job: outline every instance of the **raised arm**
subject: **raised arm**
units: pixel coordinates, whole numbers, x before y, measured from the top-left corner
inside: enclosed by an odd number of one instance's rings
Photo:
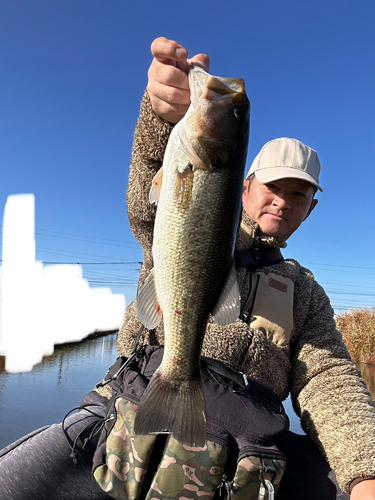
[[[134,136],[127,197],[128,216],[132,232],[143,248],[144,260],[140,278],[141,285],[152,267],[152,258],[151,251],[153,235],[153,228],[156,209],[150,204],[148,196],[153,177],[162,165],[165,148],[174,123],[183,117],[187,110],[190,103],[190,93],[187,74],[189,66],[193,63],[197,63],[209,70],[209,57],[204,54],[199,54],[188,60],[188,51],[175,41],[163,37],[155,39],[151,46],[151,50],[154,57],[148,72],[148,85],[142,100],[139,118],[136,127]]]

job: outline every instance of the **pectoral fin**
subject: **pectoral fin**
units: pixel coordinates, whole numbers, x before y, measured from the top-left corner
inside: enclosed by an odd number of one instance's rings
[[[214,321],[219,325],[224,326],[234,322],[238,319],[240,312],[240,294],[234,262],[233,263],[229,275],[217,304],[211,314]]]
[[[155,285],[154,274],[154,270],[152,269],[148,277],[139,292],[137,299],[137,316],[146,328],[150,330],[154,328],[160,323],[162,316],[162,312],[160,304],[158,300]]]
[[[152,186],[150,190],[149,197],[149,199],[150,203],[154,203],[157,204],[160,198],[160,195],[163,177],[163,167],[161,167],[154,177],[152,182]]]

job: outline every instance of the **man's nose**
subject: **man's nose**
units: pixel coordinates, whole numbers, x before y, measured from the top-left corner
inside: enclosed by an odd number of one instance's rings
[[[273,201],[273,204],[277,206],[280,210],[284,210],[290,208],[291,206],[291,205],[286,196],[280,195],[276,195]]]

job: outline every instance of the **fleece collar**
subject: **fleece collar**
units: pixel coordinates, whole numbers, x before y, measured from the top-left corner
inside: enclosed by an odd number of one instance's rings
[[[273,237],[261,234],[259,224],[252,220],[247,213],[243,210],[241,223],[236,247],[239,251],[245,248],[252,248],[255,242],[260,243],[276,248],[284,248],[288,245],[286,242],[280,242]]]

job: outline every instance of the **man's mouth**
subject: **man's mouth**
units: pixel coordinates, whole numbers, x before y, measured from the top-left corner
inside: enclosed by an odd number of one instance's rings
[[[287,220],[282,215],[273,213],[268,213],[264,214],[275,220]]]

